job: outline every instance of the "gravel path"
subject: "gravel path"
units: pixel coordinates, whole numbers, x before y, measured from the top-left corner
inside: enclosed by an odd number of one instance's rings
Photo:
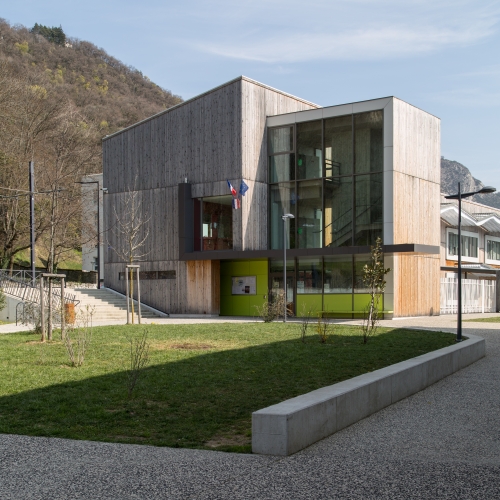
[[[464,336],[468,332],[483,336],[487,342],[487,354],[485,358],[419,393],[379,412],[291,457],[282,458],[203,451],[101,443],[8,435],[0,435],[0,499],[207,499],[399,499],[423,498],[428,499],[500,499],[500,323],[464,323]],[[391,326],[409,326],[445,329],[454,327],[452,316],[387,322]]]

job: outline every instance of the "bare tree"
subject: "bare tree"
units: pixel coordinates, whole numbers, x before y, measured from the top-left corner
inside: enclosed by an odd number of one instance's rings
[[[61,102],[50,95],[40,82],[32,78],[12,76],[8,63],[4,61],[0,63],[0,187],[0,261],[1,267],[12,266],[15,255],[29,246],[28,176],[27,171],[28,161],[32,160],[36,151],[44,145],[46,132],[56,126],[58,114],[61,108]],[[38,218],[36,230],[37,240],[45,228],[44,221]]]
[[[82,176],[96,169],[100,156],[100,152],[96,142],[97,130],[93,124],[85,122],[82,117],[73,106],[69,105],[60,116],[58,127],[48,134],[48,146],[44,151],[45,155],[42,161],[42,177],[41,182],[48,194],[39,204],[41,217],[45,219],[47,228],[43,240],[47,256],[47,272],[54,272],[63,254],[81,245],[81,221],[86,219],[86,214],[82,214],[81,189],[75,182],[80,180]]]
[[[149,236],[149,225],[150,217],[144,208],[141,198],[141,192],[130,189],[121,195],[117,204],[115,204],[113,213],[114,219],[113,224],[110,230],[113,240],[114,245],[110,244],[118,256],[120,260],[128,264],[133,264],[138,262],[145,258],[149,252],[145,247]],[[132,306],[132,323],[134,323],[134,315],[133,292],[134,287],[133,278],[133,270],[129,269],[130,288],[128,300],[130,299]]]

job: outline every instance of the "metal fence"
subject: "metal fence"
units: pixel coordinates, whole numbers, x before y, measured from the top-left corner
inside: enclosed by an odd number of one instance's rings
[[[39,286],[33,286],[31,279],[31,272],[27,271],[16,271],[11,275],[9,271],[0,269],[0,287],[8,294],[18,298],[25,302],[40,303],[40,290]],[[48,288],[44,288],[44,301],[47,305],[51,299],[54,308],[60,307],[61,301],[61,293],[59,288],[53,288],[51,297],[49,297],[49,292]],[[65,293],[64,298],[65,303],[72,303],[77,304],[78,302],[75,297],[75,294]],[[38,282],[38,271],[36,277]]]
[[[496,312],[496,282],[492,280],[484,280],[462,279],[462,313],[475,313]],[[458,281],[456,278],[441,278],[440,301],[440,314],[456,314],[458,311],[457,303]]]

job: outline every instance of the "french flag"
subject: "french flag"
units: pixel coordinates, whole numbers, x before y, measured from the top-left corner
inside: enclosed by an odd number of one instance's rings
[[[233,209],[237,209],[241,208],[241,203],[239,199],[237,198],[233,198],[232,203]]]
[[[235,188],[233,187],[229,181],[228,179],[227,181],[228,185],[232,195],[234,196],[232,197],[236,197],[238,193],[237,192]]]

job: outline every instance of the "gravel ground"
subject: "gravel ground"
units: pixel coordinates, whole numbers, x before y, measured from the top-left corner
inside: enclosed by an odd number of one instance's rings
[[[500,499],[500,324],[464,323],[464,336],[468,332],[483,336],[487,342],[487,357],[419,393],[395,404],[290,457],[282,458],[204,451],[40,438],[0,434],[0,499],[153,499],[160,498],[183,499],[381,499],[443,498],[448,499]],[[446,329],[454,327],[452,316],[391,321],[387,325]]]

